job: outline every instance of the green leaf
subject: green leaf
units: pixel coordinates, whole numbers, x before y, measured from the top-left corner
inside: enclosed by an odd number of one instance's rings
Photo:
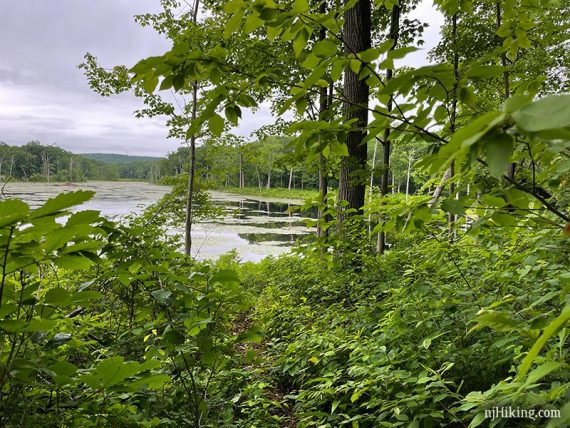
[[[518,321],[514,320],[507,315],[503,313],[498,312],[491,310],[481,310],[476,318],[477,325],[470,330],[473,330],[485,327],[493,328],[491,329],[504,332],[509,331],[516,330],[520,327],[520,323]]]
[[[492,207],[500,208],[506,205],[506,201],[502,198],[491,195],[483,195],[480,199],[483,204]]]
[[[98,300],[102,298],[103,296],[100,292],[94,291],[83,291],[75,293],[72,296],[72,303],[75,304],[84,304],[94,300]]]
[[[465,214],[466,210],[463,203],[461,201],[454,198],[449,198],[442,201],[441,206],[444,211],[454,214],[462,215]]]
[[[153,93],[157,86],[159,81],[159,77],[153,72],[155,71],[149,71],[145,76],[143,82],[143,87],[147,93]]]
[[[570,127],[570,95],[553,95],[524,106],[511,115],[519,128],[525,131],[534,133],[542,131],[553,130]]]
[[[451,139],[449,145],[451,150],[455,151],[458,147],[469,147],[477,142],[488,132],[496,126],[503,122],[506,116],[504,113],[497,111],[492,111],[483,115],[472,121],[467,125],[455,133]]]
[[[70,226],[84,224],[91,224],[101,220],[100,211],[94,210],[85,210],[72,214],[66,222],[66,226]]]
[[[59,228],[52,231],[45,235],[45,240],[42,245],[43,250],[47,253],[51,253],[53,251],[64,247],[67,243],[75,238],[76,234],[74,230],[67,228]]]
[[[293,7],[293,12],[298,13],[305,13],[309,11],[309,4],[307,0],[295,0]]]
[[[362,65],[362,63],[360,60],[356,59],[351,59],[349,65],[350,63],[350,68],[353,73],[359,73]]]
[[[519,369],[517,377],[518,380],[522,380],[528,372],[534,360],[538,355],[550,337],[551,337],[570,320],[570,305],[567,305],[559,316],[550,323],[544,330],[541,336],[536,341],[524,359]]]
[[[27,204],[19,200],[15,199],[8,199],[0,202],[0,228],[12,225],[25,218],[29,213],[29,208]]]
[[[58,321],[54,320],[42,319],[38,319],[34,318],[29,322],[27,326],[24,327],[21,331],[29,332],[48,331],[54,328]]]
[[[212,282],[228,283],[233,282],[239,282],[239,278],[236,272],[232,270],[222,270],[215,273],[212,278]]]
[[[261,343],[263,339],[263,336],[261,335],[259,327],[255,326],[253,326],[249,328],[249,329],[242,333],[237,336],[236,341],[240,343],[248,342]]]
[[[168,290],[156,290],[152,292],[151,293],[156,300],[162,304],[167,304],[168,300],[172,294],[172,292]]]
[[[359,399],[368,389],[369,388],[361,388],[363,389],[358,389],[354,391],[350,398],[350,401],[353,403]]]
[[[524,384],[530,385],[535,383],[555,370],[560,368],[564,365],[559,362],[549,361],[530,372]]]
[[[116,385],[124,380],[137,374],[141,371],[140,364],[136,362],[125,362],[123,357],[118,356],[114,357],[108,358],[100,362],[95,369],[95,373],[99,376],[99,383],[104,389]]]
[[[514,95],[506,100],[503,105],[503,110],[507,113],[512,113],[518,110],[525,105],[529,104],[532,100],[531,96],[525,95]]]
[[[261,27],[264,23],[265,22],[261,19],[260,19],[258,14],[254,13],[253,13],[248,16],[245,23],[244,28],[244,29],[246,33],[250,33]]]
[[[0,319],[4,318],[7,316],[17,311],[18,306],[15,305],[10,303],[4,303],[4,301],[0,307]]]
[[[170,381],[172,379],[168,375],[164,374],[159,374],[155,375],[149,376],[129,384],[129,389],[140,389],[144,387],[152,390],[156,390],[162,388],[164,384]]]
[[[83,256],[79,255],[61,255],[54,260],[54,264],[59,267],[63,269],[72,270],[84,270],[88,269],[93,265],[93,261]]]
[[[173,85],[173,77],[174,76],[170,75],[166,77],[162,80],[162,81],[159,88],[160,91],[170,89]]]
[[[346,65],[346,63],[345,59],[337,59],[332,63],[331,72],[331,78],[333,81],[337,81],[340,77]]]
[[[241,23],[242,19],[244,13],[243,10],[240,10],[233,14],[233,15],[226,24],[223,35],[224,39],[229,39],[232,35],[237,29]]]
[[[471,88],[467,86],[462,86],[461,88],[460,86],[458,97],[461,102],[467,105],[474,105],[476,100],[473,92],[472,88]]]
[[[510,135],[504,134],[500,134],[486,139],[485,144],[485,148],[487,155],[486,161],[491,175],[497,178],[502,177],[506,170],[506,168],[510,161],[514,148],[513,139]]]
[[[55,306],[66,306],[71,304],[72,300],[71,293],[67,290],[61,287],[57,287],[49,290],[46,294],[44,301],[47,304]]]
[[[379,57],[380,53],[380,49],[371,48],[366,50],[359,53],[358,52],[358,56],[362,61],[367,62],[371,62],[375,60]]]
[[[0,330],[3,330],[9,333],[12,333],[22,331],[22,329],[26,327],[27,324],[25,320],[0,320]]]
[[[229,14],[235,13],[238,10],[244,6],[244,1],[242,0],[231,0],[224,5],[224,11]]]
[[[439,123],[445,122],[448,118],[448,112],[445,106],[444,105],[440,105],[435,109],[434,116],[435,120]]]
[[[266,26],[267,34],[268,39],[271,41],[275,40],[281,33],[283,29],[280,27],[274,27]]]
[[[222,117],[215,113],[209,117],[208,122],[208,128],[211,133],[216,136],[220,136],[223,132],[225,123]]]
[[[312,54],[316,56],[321,58],[326,57],[331,57],[335,55],[337,51],[337,45],[329,39],[325,39],[320,41],[315,44],[312,50]]]
[[[74,364],[64,361],[57,361],[57,362],[53,364],[48,367],[49,369],[50,370],[58,375],[65,376],[70,376],[76,373],[77,369],[77,368]]]
[[[404,57],[409,53],[417,51],[419,49],[416,47],[409,46],[405,47],[394,49],[388,51],[387,56],[390,59],[400,59]]]
[[[297,34],[293,42],[293,45],[295,56],[298,57],[306,46],[310,35],[308,31],[304,28],[297,33]]]
[[[185,340],[185,339],[184,335],[176,330],[172,329],[168,329],[170,330],[164,332],[162,338],[166,343],[176,345],[183,344]]]
[[[68,208],[79,205],[89,200],[94,196],[95,192],[91,191],[85,191],[81,190],[79,191],[64,193],[60,194],[54,198],[48,199],[44,204],[44,205],[32,212],[29,218],[31,219],[35,219],[46,216],[59,213]]]
[[[225,114],[226,118],[232,125],[237,126],[238,124],[239,118],[241,118],[241,110],[239,106],[234,105],[230,105],[225,108]]]
[[[474,428],[479,426],[480,425],[487,419],[484,412],[480,412],[475,416],[469,425],[469,428]]]
[[[330,145],[331,151],[334,155],[335,154],[339,156],[349,156],[348,148],[346,144],[345,143],[341,143],[337,141],[332,141]]]
[[[550,420],[546,426],[546,428],[551,428],[566,427],[570,425],[570,402],[566,403],[560,410],[560,418],[554,418],[550,419]]]
[[[496,77],[502,74],[506,70],[506,67],[494,65],[477,65],[472,67],[466,72],[465,77],[472,79],[480,79],[491,78]]]
[[[506,194],[507,198],[509,204],[514,206],[518,208],[527,209],[529,206],[529,198],[528,194],[518,189],[511,188],[506,190]]]

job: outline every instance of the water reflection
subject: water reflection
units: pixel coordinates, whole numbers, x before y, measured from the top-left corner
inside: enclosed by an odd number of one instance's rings
[[[304,202],[293,200],[259,199],[221,192],[211,191],[213,203],[222,208],[225,214],[222,218],[214,219],[198,223],[193,226],[193,255],[200,259],[210,259],[235,249],[243,261],[257,261],[268,255],[278,255],[289,251],[291,246],[298,238],[312,232],[304,220],[317,217],[314,209],[303,213],[293,210]],[[92,190],[96,192],[94,198],[77,208],[81,210],[99,210],[103,216],[117,219],[132,212],[141,212],[143,208],[155,202],[171,189],[167,186],[158,186],[145,183],[121,182],[91,182],[74,184],[52,183],[24,183],[8,182],[3,191],[3,197],[19,198],[30,204],[32,208],[37,208],[47,200],[62,192],[78,190]]]
[[[257,261],[268,255],[278,255],[288,251],[297,239],[311,232],[304,221],[316,217],[316,210],[301,212],[295,209],[301,205],[303,201],[289,200],[259,200],[249,197],[213,191],[212,196],[213,203],[223,209],[225,213],[222,219],[209,220],[196,224],[193,229],[193,242],[200,242],[194,253],[197,258],[211,258],[235,248],[242,261]]]
[[[237,201],[214,199],[214,204],[223,208],[227,211],[235,211],[234,215],[238,218],[248,218],[253,216],[286,217],[301,217],[299,210],[299,203],[269,201],[257,200],[247,198]],[[317,213],[316,208],[312,207],[302,212],[302,216],[308,218],[317,218]]]

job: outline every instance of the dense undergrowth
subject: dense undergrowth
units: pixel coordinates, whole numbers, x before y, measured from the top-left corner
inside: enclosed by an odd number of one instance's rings
[[[159,205],[123,224],[113,224],[91,210],[68,215],[69,208],[91,197],[91,192],[75,192],[57,197],[33,212],[19,201],[0,202],[3,253],[0,334],[0,423],[6,427],[113,426],[296,427],[457,426],[546,426],[546,419],[485,419],[484,410],[497,406],[562,410],[562,418],[550,419],[550,426],[565,426],[568,420],[568,350],[566,301],[569,284],[567,238],[558,231],[483,227],[451,244],[445,238],[446,229],[421,229],[398,238],[398,245],[381,257],[366,245],[354,246],[362,237],[346,228],[342,236],[329,235],[335,253],[326,253],[317,241],[298,246],[297,254],[242,265],[231,253],[214,262],[189,261],[177,251],[177,240],[162,230],[172,211]],[[540,336],[546,339],[524,370]]]
[[[246,281],[263,288],[255,313],[266,334],[261,380],[265,392],[261,397],[280,396],[281,416],[295,426],[464,426],[475,418],[482,423],[483,409],[498,406],[560,408],[567,402],[568,372],[565,368],[567,339],[565,330],[561,330],[548,351],[540,359],[542,369],[535,370],[525,381],[514,379],[521,360],[543,327],[562,310],[561,292],[569,279],[566,265],[568,253],[563,250],[563,240],[541,233],[531,238],[517,233],[507,242],[497,240],[469,238],[451,248],[447,241],[437,242],[424,235],[382,258],[366,256],[364,265],[352,270],[333,265],[325,266],[310,258],[286,258],[264,261],[261,265],[244,269]],[[533,421],[521,421],[531,426],[544,426],[545,420]],[[502,426],[513,426],[513,420],[505,421]]]

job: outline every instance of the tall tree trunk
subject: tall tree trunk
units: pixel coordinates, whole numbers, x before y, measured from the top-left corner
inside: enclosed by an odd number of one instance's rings
[[[507,57],[505,51],[500,54],[501,64],[505,69],[503,73],[504,93],[504,100],[510,98],[510,72],[506,69],[507,65]],[[496,20],[497,30],[502,24],[502,18],[501,1],[497,0],[496,5]],[[507,166],[506,175],[509,179],[513,180],[515,177],[516,163],[512,162]]]
[[[431,199],[428,203],[428,207],[432,207],[437,201],[443,192],[444,188],[445,190],[445,185],[447,181],[451,176],[452,172],[451,168],[448,168],[444,174],[441,180],[439,185],[435,188]]]
[[[272,171],[272,167],[270,167],[267,178],[267,182],[266,187],[268,189],[270,189],[271,185],[271,179]]]
[[[319,193],[321,204],[327,204],[328,181],[326,167],[326,160],[322,153],[319,153],[318,160],[318,169]],[[319,120],[327,120],[327,112],[329,108],[329,96],[327,87],[321,87],[319,91]],[[319,209],[318,213],[317,234],[318,237],[328,236],[328,228],[323,229],[320,220],[328,221],[328,218],[324,217],[323,210]],[[319,12],[324,15],[327,11],[327,1],[323,0],[321,3]],[[326,39],[326,29],[322,27],[319,36],[320,41]]]
[[[455,80],[452,96],[450,114],[450,131],[452,136],[456,129],[457,103],[457,88],[459,77],[459,54],[456,40],[457,36],[457,13],[451,17],[452,25],[452,33],[453,65]],[[453,179],[455,172],[455,163],[452,162],[444,174],[438,186],[436,187],[428,204],[430,208],[436,204],[442,193],[448,180]],[[452,240],[452,235],[451,230],[456,217],[450,213],[448,214],[449,236]],[[450,197],[455,193],[455,185],[452,181],[450,184]]]
[[[374,144],[373,156],[372,161],[370,174],[369,187],[368,203],[371,203],[373,195],[373,186],[374,172],[376,164],[377,153],[378,145],[378,140],[376,137]],[[372,227],[371,214],[369,214],[368,219],[368,232],[370,235],[372,231]]]
[[[346,139],[348,151],[348,156],[342,158],[339,180],[339,199],[348,202],[348,207],[361,211],[365,201],[365,196],[367,148],[363,141],[366,134],[365,130],[368,122],[368,114],[369,88],[365,79],[360,79],[358,74],[348,69],[344,74],[344,93],[343,112],[345,121],[357,119],[354,129],[349,132]],[[347,53],[359,52],[369,49],[371,45],[371,17],[370,0],[358,0],[354,6],[345,12],[343,30],[344,40],[346,44],[345,49]]]
[[[193,217],[193,202],[195,179],[195,161],[196,135],[194,132],[190,138],[190,166],[187,197],[185,228],[185,255],[190,257],[191,253],[192,243],[191,233]],[[197,113],[198,89],[198,84],[195,80],[192,85],[192,107],[191,118],[193,122],[196,119]],[[199,0],[194,0],[193,21],[196,22],[199,8]]]
[[[391,130],[388,126],[384,131],[382,143],[383,143],[383,159],[381,185],[381,197],[388,195],[388,186],[390,163],[391,143],[390,138]],[[398,41],[400,22],[400,5],[394,5],[391,12],[391,16],[389,37],[394,42],[391,49],[395,49]],[[381,231],[378,240],[377,250],[380,254],[384,253],[386,246],[386,241],[385,232]],[[386,73],[386,81],[392,80],[393,75],[393,69],[388,69]],[[389,113],[392,111],[393,103],[392,97],[388,99],[387,109]]]
[[[239,171],[239,188],[241,188],[245,187],[245,179],[243,167],[243,153],[240,151],[239,153],[238,151]]]
[[[293,167],[290,167],[289,174],[288,190],[291,191],[292,186],[293,174]]]
[[[70,156],[69,163],[69,181],[72,182],[73,182],[73,163],[74,159],[73,156]]]
[[[452,38],[453,60],[453,66],[455,81],[453,89],[451,110],[450,117],[450,130],[452,136],[456,130],[457,108],[458,99],[457,90],[459,79],[459,48],[457,42],[457,19],[458,15],[456,12],[452,17]],[[451,242],[455,239],[454,225],[456,221],[456,215],[450,212],[448,213],[449,241]],[[449,175],[451,180],[449,187],[450,197],[453,198],[455,194],[455,184],[453,180],[455,173],[455,162],[452,161],[449,168],[450,173]]]
[[[408,164],[407,174],[406,183],[406,201],[408,200],[410,184],[411,169],[412,161],[412,154],[409,155]]]

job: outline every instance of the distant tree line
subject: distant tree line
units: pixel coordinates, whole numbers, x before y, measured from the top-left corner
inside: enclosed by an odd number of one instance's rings
[[[154,160],[150,159],[146,160],[135,157],[130,161],[128,156],[114,155],[108,155],[102,160],[97,160],[89,157],[98,155],[81,155],[72,153],[54,145],[44,145],[37,141],[32,141],[22,146],[11,146],[0,141],[0,177],[4,180],[10,178],[23,181],[46,182],[79,182],[89,180],[150,180],[154,182],[160,178],[160,171],[158,159]],[[120,162],[114,162],[112,157],[119,157]]]
[[[184,146],[162,158],[95,153],[78,155],[54,145],[44,145],[37,141],[32,141],[22,146],[11,146],[0,141],[0,177],[4,180],[10,178],[21,181],[46,182],[79,182],[89,180],[142,180],[155,183],[165,176],[177,176],[188,172],[190,155],[189,147]],[[270,136],[247,142],[240,137],[226,135],[222,138],[207,139],[196,149],[196,169],[202,183],[208,187],[243,187],[309,189],[318,189],[318,164],[315,159],[297,153],[290,137]],[[416,184],[425,182],[425,177],[410,169],[412,163],[422,151],[422,147],[412,147],[395,151],[390,177],[392,190],[404,193],[408,188],[411,193],[416,189]],[[374,171],[372,184],[378,184],[381,176],[381,154],[375,166],[369,165]],[[329,185],[336,186],[339,178],[332,173],[329,178]]]
[[[223,141],[216,139],[207,140],[196,149],[196,171],[202,182],[210,187],[221,187],[225,186],[271,188],[276,187],[296,189],[313,189],[318,188],[318,172],[314,165],[298,156],[290,143],[292,138],[284,137],[269,137],[256,141],[246,143],[236,136],[226,136]],[[190,152],[189,147],[181,147],[176,151],[171,153],[164,159],[160,161],[160,169],[165,176],[177,175],[188,171]]]
[[[318,179],[319,175],[317,158],[296,152],[292,137],[281,137],[271,136],[248,142],[234,135],[225,135],[220,138],[211,138],[204,141],[196,150],[196,173],[201,178],[201,182],[209,187],[241,187],[308,189],[319,189]],[[392,166],[389,172],[390,188],[391,193],[413,193],[428,180],[428,176],[420,170],[413,168],[414,163],[426,150],[425,144],[401,144],[393,153]],[[175,176],[189,171],[190,148],[183,146],[158,162],[157,171],[163,176]],[[383,162],[382,153],[374,154],[371,146],[368,167],[372,172],[372,185],[379,185],[381,179]],[[336,187],[338,183],[338,175],[331,170],[328,178],[329,186]]]

